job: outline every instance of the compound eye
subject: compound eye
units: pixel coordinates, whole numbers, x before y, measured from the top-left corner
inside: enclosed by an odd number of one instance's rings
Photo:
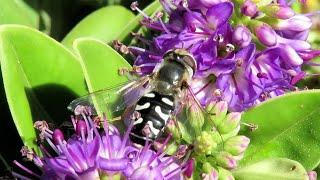
[[[185,55],[183,58],[183,60],[186,64],[192,68],[194,72],[196,71],[197,67],[196,61],[195,60],[193,56],[191,55]]]
[[[169,50],[169,51],[165,53],[163,57],[165,61],[166,59],[166,61],[169,60],[174,60],[176,57],[176,55],[174,51],[173,50]]]

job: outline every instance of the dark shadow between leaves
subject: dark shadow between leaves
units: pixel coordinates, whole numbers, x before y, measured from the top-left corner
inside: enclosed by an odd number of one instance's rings
[[[58,126],[65,121],[69,121],[70,117],[70,113],[67,109],[68,104],[73,100],[78,97],[73,91],[66,87],[61,85],[55,84],[49,84],[40,86],[30,89],[25,89],[30,105],[31,103],[31,108],[32,116],[34,121],[39,120],[45,120]]]

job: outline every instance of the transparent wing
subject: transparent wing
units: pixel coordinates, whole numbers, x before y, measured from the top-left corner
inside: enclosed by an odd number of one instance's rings
[[[152,85],[150,82],[150,76],[144,76],[137,80],[132,81],[128,83],[122,84],[118,86],[94,92],[87,95],[74,100],[69,104],[68,109],[72,111],[76,114],[80,114],[83,109],[80,108],[84,107],[89,108],[91,114],[96,115],[102,115],[102,113],[106,113],[112,117],[116,117],[121,116],[121,114],[126,108],[131,106],[135,104],[142,95],[151,89]]]

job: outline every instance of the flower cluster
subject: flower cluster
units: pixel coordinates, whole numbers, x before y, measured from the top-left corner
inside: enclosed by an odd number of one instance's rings
[[[131,46],[125,48],[127,53],[133,54],[136,58],[135,65],[137,73],[144,75],[152,72],[154,67],[162,61],[162,57],[168,50],[179,48],[188,50],[194,57],[197,62],[197,70],[194,76],[194,84],[191,85],[200,101],[204,106],[214,99],[228,101],[230,111],[241,111],[269,98],[283,94],[287,91],[296,90],[295,84],[307,75],[302,69],[302,64],[307,64],[310,60],[319,55],[320,51],[312,49],[307,39],[312,22],[309,15],[296,14],[288,3],[284,1],[220,0],[176,0],[172,1],[166,0],[160,0],[167,15],[167,21],[163,20],[163,13],[156,13],[154,19],[144,14],[145,18],[141,22],[144,26],[161,33],[150,40],[143,39],[140,35],[133,34],[147,45],[148,49]],[[137,3],[132,3],[132,9],[142,12],[137,8]]]
[[[226,101],[222,101],[215,103],[210,103],[206,110],[210,113],[210,117],[199,116],[195,115],[197,113],[191,109],[185,112],[189,116],[193,116],[192,123],[190,120],[178,122],[178,126],[174,126],[168,125],[168,129],[172,132],[174,139],[181,144],[183,144],[193,148],[191,155],[191,158],[196,162],[197,172],[195,172],[194,176],[197,180],[199,176],[203,179],[209,179],[213,180],[220,179],[234,179],[230,170],[237,168],[238,161],[242,159],[244,153],[250,143],[250,139],[247,137],[242,135],[238,135],[240,128],[241,113],[235,112],[227,113],[228,109],[228,105]]]
[[[28,168],[17,161],[13,162],[29,175],[25,176],[16,172],[11,173],[17,178],[26,179],[34,178],[49,179],[84,179],[82,180],[93,179],[118,178],[123,177],[127,179],[137,180],[156,179],[181,179],[186,168],[184,164],[179,162],[175,157],[166,155],[164,151],[165,142],[162,146],[159,151],[155,151],[150,148],[150,144],[146,145],[142,148],[138,148],[129,141],[130,126],[122,137],[117,128],[107,122],[105,117],[102,122],[104,131],[100,132],[96,123],[92,120],[92,116],[83,114],[72,118],[72,121],[75,132],[69,139],[65,139],[63,132],[59,129],[52,131],[48,128],[48,124],[44,121],[36,121],[35,126],[40,132],[40,136],[43,141],[39,147],[42,153],[43,157],[38,156],[35,152],[27,147],[23,147],[21,151],[22,155],[32,162],[41,169],[42,174],[38,174],[32,171]],[[54,152],[50,154],[50,150],[46,148],[45,144],[49,145]]]

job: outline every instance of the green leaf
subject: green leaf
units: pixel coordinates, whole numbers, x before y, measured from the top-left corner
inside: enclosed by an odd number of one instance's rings
[[[131,67],[124,58],[108,45],[102,41],[88,38],[80,38],[75,41],[74,47],[80,56],[80,60],[89,91],[92,92],[107,88],[114,87],[114,86],[128,81],[128,77],[119,75],[119,68],[131,68]]]
[[[283,158],[272,158],[274,159],[269,159],[261,161],[257,163],[241,168],[238,169],[232,172],[236,180],[262,180],[266,179],[287,180],[307,180],[309,179],[306,171],[302,165],[295,161]]]
[[[12,116],[17,129],[25,145],[35,147],[34,142],[36,135],[33,126],[33,120],[45,120],[65,121],[68,116],[66,107],[70,101],[80,95],[86,94],[87,92],[80,64],[75,56],[56,41],[45,35],[33,29],[24,26],[14,25],[5,25],[0,27],[0,58],[3,81],[7,99]]]
[[[28,26],[36,28],[38,28],[39,22],[39,17],[38,13],[29,6],[22,0],[1,0],[0,3],[1,10],[0,17],[0,24],[19,24]]]
[[[109,7],[102,8],[92,13],[85,18],[72,29],[67,36],[63,39],[62,44],[71,49],[73,41],[78,38],[83,37],[93,37],[104,41],[109,42],[117,38],[118,35],[126,26],[135,16],[132,12],[121,6],[107,6]]]
[[[131,69],[131,67],[124,58],[109,46],[103,42],[98,40],[87,38],[80,38],[75,41],[74,46],[77,52],[80,56],[80,60],[89,91],[93,92],[104,89],[114,87],[120,84],[122,84],[128,81],[128,77],[119,75],[119,68],[127,68]],[[103,112],[109,112],[107,108],[99,107],[97,101],[101,99],[94,99],[95,105],[100,114]],[[117,102],[115,101],[122,97],[112,96],[109,101],[112,102]]]
[[[143,18],[143,14],[139,14],[129,22],[127,24],[123,29],[116,37],[115,39],[117,39],[121,41],[125,41],[125,43],[129,43],[131,39],[130,32],[132,32],[136,30],[140,27],[140,22]],[[145,8],[143,11],[146,15],[150,16],[154,13],[162,9],[162,7],[159,1],[157,0],[156,0]]]
[[[299,162],[308,170],[314,169],[320,163],[320,135],[319,131],[320,125],[320,90],[309,90],[307,91],[294,92],[275,98],[273,98],[244,113],[243,117],[243,121],[247,123],[252,123],[258,125],[258,129],[252,132],[247,129],[249,128],[243,128],[241,133],[249,137],[251,140],[249,147],[245,153],[244,158],[241,162],[242,166],[248,164],[270,157],[283,157],[295,160]]]

